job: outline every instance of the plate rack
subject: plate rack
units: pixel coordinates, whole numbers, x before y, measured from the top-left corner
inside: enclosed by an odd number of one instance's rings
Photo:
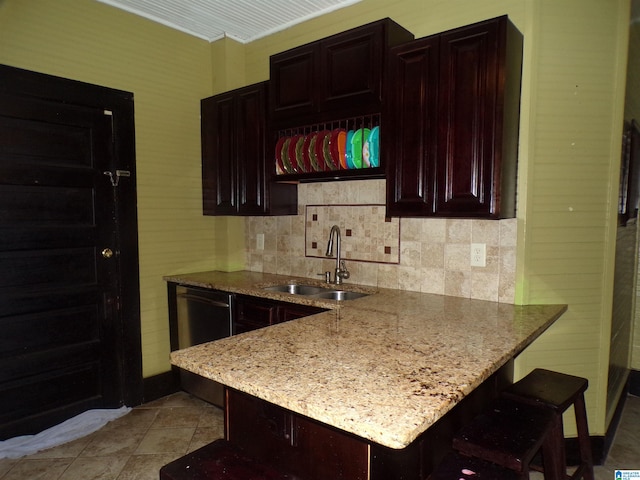
[[[373,178],[384,178],[384,172],[379,158],[381,127],[381,116],[377,113],[277,130],[272,150],[275,180],[279,182],[305,182]],[[370,144],[368,138],[372,131],[374,131]],[[356,136],[355,140],[351,142],[351,136]]]

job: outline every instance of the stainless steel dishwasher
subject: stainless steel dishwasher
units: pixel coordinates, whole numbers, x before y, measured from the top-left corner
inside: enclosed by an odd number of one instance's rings
[[[232,310],[233,294],[204,288],[176,285],[176,310],[178,341],[178,348],[182,349],[195,345],[231,336],[232,332]],[[186,391],[215,405],[222,407],[224,402],[222,385],[199,375],[180,369],[180,377],[181,387]]]

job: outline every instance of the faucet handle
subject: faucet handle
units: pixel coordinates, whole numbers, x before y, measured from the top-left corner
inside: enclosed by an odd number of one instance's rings
[[[326,277],[325,278],[325,282],[327,283],[331,283],[331,272],[329,271],[328,271],[321,273],[317,273],[317,275]]]
[[[339,276],[343,279],[347,279],[350,277],[350,273],[347,269],[345,260],[341,260],[340,263]],[[335,274],[338,275],[338,272]]]

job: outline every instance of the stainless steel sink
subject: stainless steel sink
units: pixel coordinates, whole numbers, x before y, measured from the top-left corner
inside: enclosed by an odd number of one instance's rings
[[[325,288],[314,286],[309,285],[293,284],[287,284],[283,285],[277,285],[263,288],[266,290],[293,294],[300,295],[313,295],[328,291],[330,290]]]
[[[314,297],[320,298],[331,299],[340,301],[345,300],[351,300],[369,295],[364,293],[349,291],[336,290],[332,290],[328,291],[314,295]]]
[[[336,300],[341,301],[346,300],[350,300],[366,296],[369,294],[351,291],[337,290],[318,286],[299,284],[284,284],[264,287],[264,290],[306,296],[316,298]]]

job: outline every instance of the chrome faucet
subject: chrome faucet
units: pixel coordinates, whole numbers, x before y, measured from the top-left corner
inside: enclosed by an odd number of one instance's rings
[[[345,261],[341,257],[341,235],[339,225],[333,225],[330,232],[329,239],[327,247],[326,256],[330,258],[333,254],[333,239],[335,233],[336,239],[336,265],[333,284],[339,285],[343,283],[343,279],[349,279],[350,274],[346,268]]]

